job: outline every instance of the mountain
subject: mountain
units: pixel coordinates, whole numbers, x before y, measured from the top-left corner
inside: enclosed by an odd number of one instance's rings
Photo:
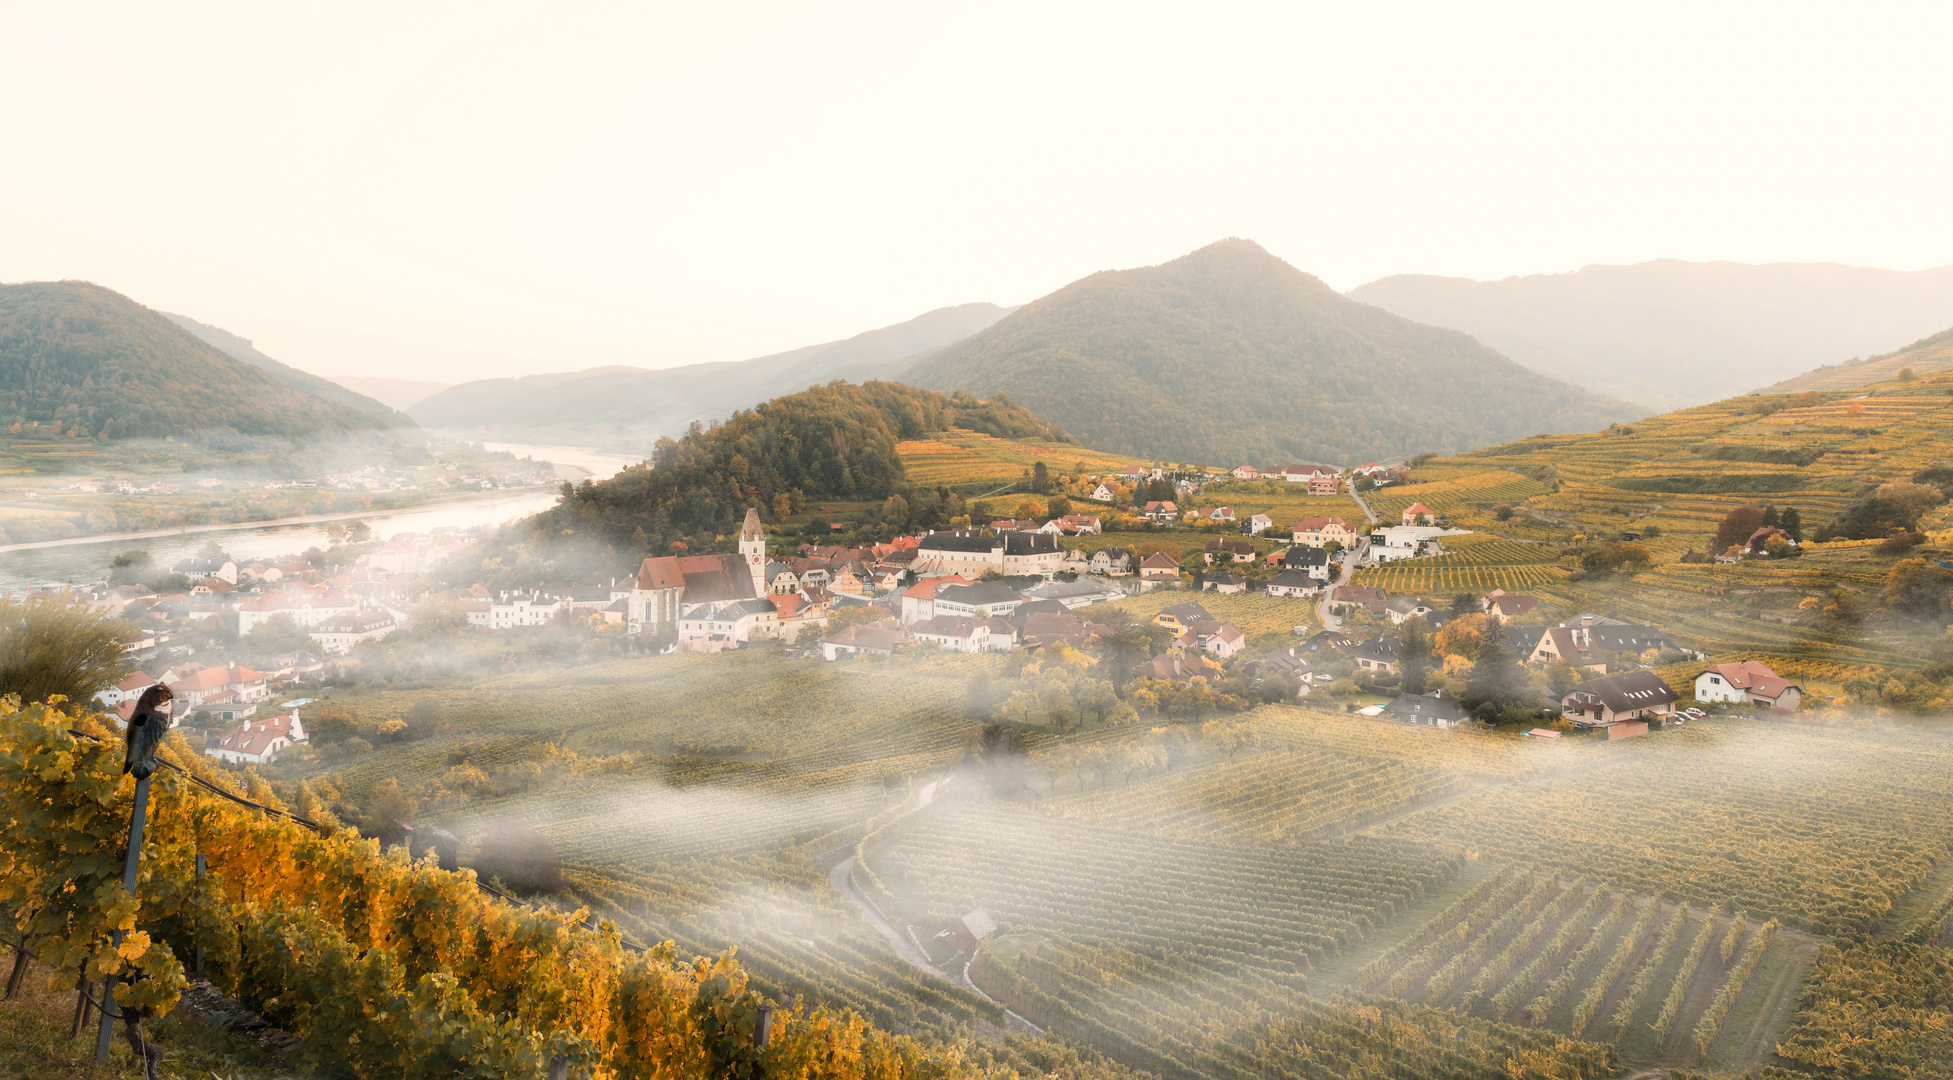
[[[451,387],[412,405],[409,411],[424,427],[493,433],[511,439],[644,449],[659,437],[681,435],[691,422],[716,420],[770,398],[837,378],[858,379],[872,376],[887,364],[974,334],[1013,311],[985,302],[935,310],[903,323],[871,331],[846,339],[739,362],[706,363],[654,370],[630,367],[604,367],[569,373],[474,381]]]
[[[110,290],[86,281],[0,285],[0,394],[6,397],[7,423],[57,421],[103,438],[162,437],[200,431],[231,431],[253,435],[303,436],[320,433],[377,430],[393,426],[371,409],[323,398],[232,356],[185,330],[171,319]]]
[[[452,384],[428,381],[365,376],[335,375],[326,377],[331,381],[356,393],[370,397],[394,409],[405,411],[410,406],[450,387]]]
[[[1347,298],[1246,240],[1228,239],[1161,266],[1094,274],[1033,302],[977,335],[890,370],[892,377],[936,390],[964,389],[984,397],[1002,393],[1101,450],[1181,461],[1269,466],[1312,460],[1360,462],[1432,450],[1464,449],[1542,431],[1592,430],[1646,411],[1525,370],[1463,333],[1419,324]]]
[[[373,419],[379,427],[417,427],[411,417],[367,396],[325,378],[308,373],[275,360],[256,349],[252,342],[221,328],[209,325],[179,314],[159,312],[163,316],[198,338],[234,358],[256,366],[283,382],[318,397],[358,410]]]
[[[1847,390],[1897,378],[1908,368],[1917,376],[1953,368],[1953,329],[1949,329],[1891,353],[1821,367],[1761,390],[1765,394],[1798,393],[1810,390]]]
[[[1953,324],[1953,266],[1908,273],[1821,263],[1753,265],[1665,260],[1625,266],[1590,266],[1571,273],[1534,275],[1487,281],[1417,275],[1391,276],[1352,290],[1351,297],[1421,322],[1463,330],[1531,369],[1664,409],[1690,406],[1744,393],[1844,357],[1867,355]]]

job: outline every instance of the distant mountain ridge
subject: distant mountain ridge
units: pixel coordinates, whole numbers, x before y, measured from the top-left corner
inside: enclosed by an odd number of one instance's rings
[[[430,381],[366,376],[332,375],[325,378],[347,389],[374,399],[391,408],[404,412],[410,406],[449,387],[454,384]]]
[[[1953,266],[1921,271],[1890,271],[1830,264],[1749,264],[1661,260],[1626,266],[1595,265],[1570,273],[1526,275],[1492,282],[1422,275],[1395,275],[1361,286],[1348,296],[1418,321],[1465,331],[1530,369],[1664,409],[1686,407],[1749,392],[1819,365],[1888,350],[1953,324]]]
[[[298,369],[274,359],[258,350],[252,342],[228,331],[179,314],[157,312],[196,337],[234,358],[256,366],[283,382],[326,400],[336,402],[367,414],[381,427],[418,427],[412,418],[372,398],[327,379]]]
[[[272,371],[234,357],[183,328],[172,319],[107,288],[85,281],[0,284],[0,395],[12,417],[4,422],[62,423],[65,428],[102,438],[158,438],[200,431],[227,431],[260,436],[306,436],[335,432],[380,431],[394,426],[373,401],[362,407],[344,400],[319,396]]]
[[[1227,239],[1160,266],[1093,274],[1033,302],[966,340],[889,369],[890,377],[934,390],[963,389],[986,398],[1000,393],[1067,429],[1084,444],[1109,452],[1220,465],[1278,465],[1296,461],[1362,462],[1429,450],[1467,449],[1543,431],[1588,431],[1645,414],[1645,409],[1530,372],[1459,331],[1422,325],[1346,297],[1245,239]]]
[[[986,302],[937,309],[911,320],[844,339],[744,361],[705,363],[656,370],[617,366],[509,379],[480,380],[453,386],[412,405],[408,412],[425,427],[489,433],[536,442],[564,442],[643,450],[659,437],[681,435],[691,422],[718,420],[761,402],[839,378],[856,381],[871,377],[890,363],[968,336],[990,325],[1014,310]]]

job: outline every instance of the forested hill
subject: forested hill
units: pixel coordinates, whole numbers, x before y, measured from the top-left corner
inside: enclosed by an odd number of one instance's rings
[[[258,350],[251,341],[218,327],[202,323],[186,316],[164,312],[163,316],[198,338],[234,358],[252,364],[288,385],[318,397],[350,408],[368,417],[376,426],[392,428],[418,428],[412,417],[389,407],[379,401],[322,377],[298,369],[275,359]]]
[[[367,412],[305,392],[197,338],[162,315],[108,289],[86,282],[0,284],[0,393],[5,395],[3,424],[56,422],[76,434],[108,438],[161,437],[193,431],[227,430],[254,435],[304,436],[323,432],[375,430],[384,426]]]
[[[1363,462],[1430,450],[1461,450],[1541,432],[1588,431],[1646,411],[1528,371],[1463,333],[1418,324],[1343,296],[1247,240],[1228,239],[1161,266],[1093,274],[1020,309],[987,330],[921,358],[896,378],[940,391],[959,387],[982,396],[1002,392],[1101,450],[1173,460],[1268,466],[1300,461]]]
[[[881,500],[903,488],[904,468],[896,443],[955,427],[1005,437],[1071,442],[1063,430],[1040,419],[1002,395],[987,401],[961,394],[945,395],[894,383],[870,381],[860,385],[837,382],[771,400],[709,428],[695,425],[682,439],[660,439],[649,461],[606,480],[569,489],[558,506],[531,521],[545,535],[590,534],[635,551],[663,550],[672,540],[732,531],[749,506],[758,506],[770,521],[783,509],[797,510],[812,500]]]

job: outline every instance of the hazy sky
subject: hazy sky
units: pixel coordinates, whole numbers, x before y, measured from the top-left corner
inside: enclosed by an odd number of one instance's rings
[[[1341,290],[1400,271],[1490,278],[1656,258],[1827,261],[1910,270],[1953,263],[1953,154],[1943,48],[1953,35],[1949,5],[1703,6],[1276,5],[1264,10],[1210,5],[512,5],[47,5],[0,10],[0,281],[84,278],[250,337],[267,353],[313,371],[454,380],[621,363],[652,366],[746,357],[841,337],[962,301],[1025,302],[1092,271],[1163,262],[1228,234],[1248,237]]]

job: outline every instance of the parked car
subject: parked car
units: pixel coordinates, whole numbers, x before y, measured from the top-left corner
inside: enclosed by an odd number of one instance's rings
[[[1682,713],[1694,719],[1703,719],[1707,714],[1703,711],[1693,707],[1682,710]]]

